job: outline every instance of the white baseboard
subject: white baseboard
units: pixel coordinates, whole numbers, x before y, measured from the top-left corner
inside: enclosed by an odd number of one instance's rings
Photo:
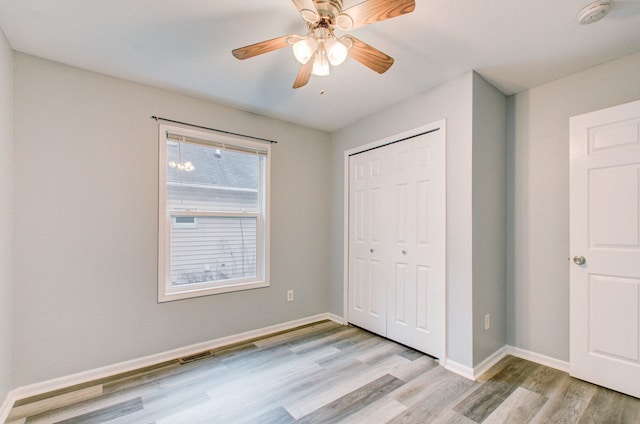
[[[461,376],[474,381],[473,373],[473,369],[457,362],[451,360],[447,360],[443,363],[442,359],[440,364],[446,369]]]
[[[15,391],[10,391],[0,406],[0,423],[5,423],[15,402],[17,399],[15,396]]]
[[[322,315],[326,318],[322,318],[324,319],[328,319],[335,322],[343,325],[347,325],[348,323],[346,319],[342,317],[332,313],[326,313]]]
[[[447,360],[444,366],[446,369],[471,380],[476,380],[498,362],[507,355],[507,346],[504,346],[495,352],[475,367],[471,368],[451,360]]]
[[[569,373],[570,366],[569,362],[556,359],[548,356],[512,346],[508,345],[506,347],[506,353],[514,356],[552,368],[565,372]]]
[[[473,369],[474,380],[478,379],[478,378],[496,364],[507,355],[507,348],[508,347],[504,346],[495,352],[479,364]]]
[[[541,354],[508,345],[505,345],[474,368],[467,367],[454,361],[448,360],[443,365],[446,369],[471,380],[476,380],[498,362],[507,355],[511,355],[523,359],[565,372],[569,372],[569,362],[563,361]]]
[[[260,337],[325,320],[331,320],[344,325],[344,319],[334,314],[325,313],[242,333],[212,340],[164,352],[106,366],[46,381],[17,388],[13,390],[2,405],[0,416],[2,419],[4,412],[5,404],[9,404],[8,409],[10,410],[15,400],[22,399],[89,382],[183,357]]]

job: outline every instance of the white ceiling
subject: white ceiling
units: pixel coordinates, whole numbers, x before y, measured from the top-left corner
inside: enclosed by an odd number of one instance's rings
[[[370,114],[474,69],[506,94],[511,94],[635,52],[640,51],[640,0],[613,0],[611,13],[602,21],[583,26],[576,23],[576,13],[591,0],[416,0],[416,9],[413,13],[352,31],[353,35],[395,58],[395,65],[381,76],[351,59],[333,70],[330,77],[313,77],[307,86],[294,90],[292,85],[299,68],[289,47],[240,62],[231,55],[232,49],[290,33],[304,33],[306,26],[290,0],[179,0],[0,0],[0,27],[14,50],[86,69],[196,96],[242,109],[329,131],[334,131]],[[361,1],[343,0],[345,8]]]

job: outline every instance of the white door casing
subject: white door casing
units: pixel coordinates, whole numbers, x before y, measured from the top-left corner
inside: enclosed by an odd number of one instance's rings
[[[445,326],[446,180],[446,141],[444,121],[421,131],[438,130],[392,143],[407,136],[386,140],[384,147],[364,145],[365,152],[349,152],[348,241],[348,307],[346,311],[349,322],[440,358],[445,356]],[[365,310],[375,298],[376,313]],[[367,277],[373,267],[378,275],[367,281]],[[369,206],[369,210],[364,214],[361,205]],[[366,181],[370,175],[369,190]],[[365,265],[374,261],[374,267]],[[415,129],[412,135],[420,132]]]
[[[640,398],[640,101],[638,101],[570,118],[571,155],[570,160],[570,291],[570,375]]]

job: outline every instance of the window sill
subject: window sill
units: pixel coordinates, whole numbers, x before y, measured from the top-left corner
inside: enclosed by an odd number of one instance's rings
[[[158,303],[162,303],[167,302],[200,297],[219,294],[269,287],[270,283],[267,281],[260,281],[256,282],[230,283],[229,284],[212,287],[186,289],[172,292],[168,291],[163,293],[161,292],[158,293]]]

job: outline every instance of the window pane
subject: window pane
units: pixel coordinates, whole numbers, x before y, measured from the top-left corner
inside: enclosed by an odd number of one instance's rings
[[[257,217],[197,217],[197,228],[189,228],[175,227],[171,228],[170,243],[171,266],[170,277],[172,286],[257,277]]]
[[[204,211],[259,212],[260,206],[258,192],[262,157],[254,155],[218,149],[202,145],[183,142],[167,141],[167,209],[172,210],[199,210]]]

